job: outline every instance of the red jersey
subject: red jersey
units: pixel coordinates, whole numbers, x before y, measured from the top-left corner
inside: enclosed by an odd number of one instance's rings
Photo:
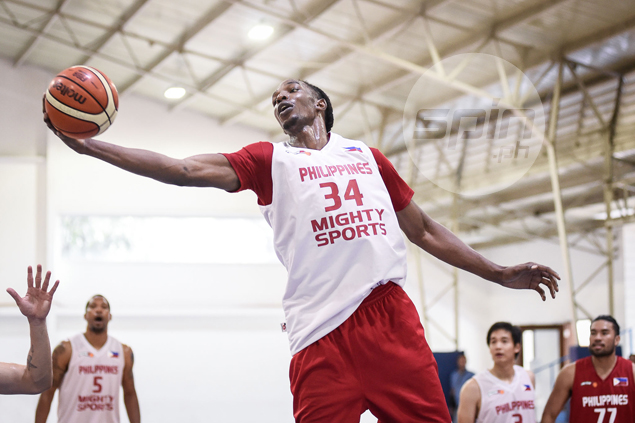
[[[633,377],[633,363],[618,356],[616,364],[609,376],[603,380],[598,376],[593,365],[591,356],[576,361],[574,381],[572,389],[570,421],[577,423],[635,423],[635,383]]]

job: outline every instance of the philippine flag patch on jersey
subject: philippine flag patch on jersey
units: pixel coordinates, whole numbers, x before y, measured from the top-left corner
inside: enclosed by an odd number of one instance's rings
[[[114,358],[118,358],[119,356],[119,352],[113,351],[109,351],[109,357]]]
[[[352,147],[344,147],[345,150],[349,152],[362,152],[362,149],[358,147],[354,146],[350,146]]]
[[[524,386],[524,390],[527,391],[531,391],[531,385],[525,384]]]
[[[628,386],[628,378],[624,377],[617,377],[613,378],[613,386]]]

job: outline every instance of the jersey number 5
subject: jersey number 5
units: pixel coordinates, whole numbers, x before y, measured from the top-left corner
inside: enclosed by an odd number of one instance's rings
[[[94,388],[92,392],[95,393],[100,393],[102,390],[102,386],[99,382],[103,379],[103,376],[95,376],[94,379]]]
[[[325,211],[328,212],[336,210],[340,208],[342,204],[342,200],[339,196],[339,190],[337,185],[333,182],[320,183],[320,188],[325,188],[330,189],[331,192],[325,195],[325,199],[334,201],[332,205],[325,207]],[[357,206],[363,206],[363,200],[362,202],[363,195],[360,191],[356,180],[353,179],[349,181],[344,194],[344,200],[354,200]]]

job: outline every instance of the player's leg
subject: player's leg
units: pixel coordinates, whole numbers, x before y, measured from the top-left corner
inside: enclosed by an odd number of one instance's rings
[[[437,364],[425,339],[423,330],[416,309],[401,287],[389,283],[383,290],[383,295],[373,302],[360,307],[355,316],[363,330],[358,330],[363,336],[356,336],[356,355],[366,400],[372,413],[383,423],[447,423],[451,421],[438,375]]]
[[[291,389],[293,396],[294,415],[296,423],[359,423],[361,413],[367,409],[363,407],[363,400],[359,383],[351,363],[351,357],[346,347],[346,340],[341,338],[341,334],[337,329],[328,335],[309,346],[292,357],[290,368]]]

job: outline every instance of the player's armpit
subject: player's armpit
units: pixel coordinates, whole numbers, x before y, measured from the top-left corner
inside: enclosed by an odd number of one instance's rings
[[[557,378],[553,389],[550,395],[544,410],[541,422],[544,423],[555,423],[557,417],[562,410],[566,402],[570,396],[575,374],[575,362],[565,367],[559,374]]]
[[[465,383],[460,392],[459,407],[457,413],[457,419],[458,423],[474,423],[478,416],[481,399],[481,393],[478,384],[474,379],[470,379]]]

